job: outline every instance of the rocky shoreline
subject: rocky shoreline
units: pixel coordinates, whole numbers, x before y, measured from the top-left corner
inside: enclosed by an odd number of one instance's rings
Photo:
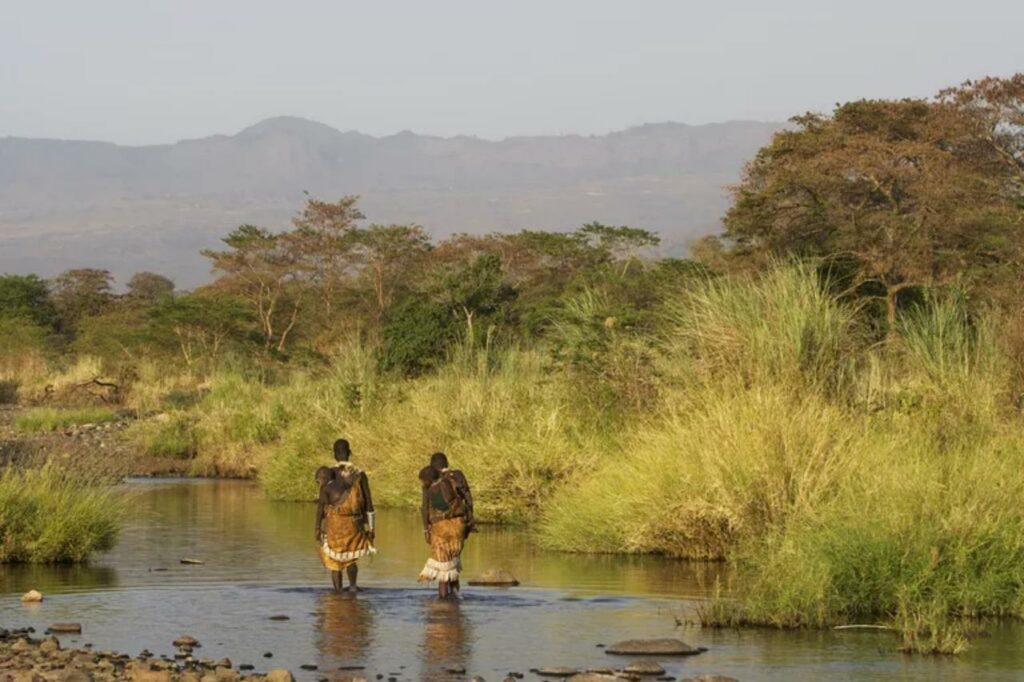
[[[51,629],[37,637],[34,628],[0,629],[0,682],[107,682],[125,680],[140,682],[296,682],[290,670],[280,668],[264,673],[253,672],[250,665],[234,666],[229,659],[212,660],[196,656],[194,651],[202,645],[195,639],[185,636],[173,641],[177,651],[174,657],[160,656],[144,651],[136,656],[110,651],[95,651],[90,643],[76,648],[64,648]],[[667,675],[655,662],[637,661],[619,669],[608,668],[583,671],[567,668],[531,669],[531,673],[545,679],[566,679],[572,682],[621,682],[625,680],[639,681],[644,679],[672,681],[677,679]],[[369,675],[361,671],[352,671],[320,678],[324,680],[356,682],[386,679],[383,675]],[[680,682],[739,682],[733,678],[712,674],[683,678]],[[464,668],[446,670],[453,681],[485,682],[484,678],[477,676],[467,677]],[[525,677],[522,673],[510,672],[503,682],[517,682]]]
[[[52,432],[20,433],[14,428],[15,418],[26,408],[14,405],[0,405],[0,466],[36,466],[48,462],[60,464],[74,464],[77,469],[114,480],[130,476],[181,476],[189,474],[190,460],[170,457],[154,457],[140,454],[138,445],[126,436],[127,428],[136,421],[127,415],[115,421],[102,424],[87,424],[72,426]]]
[[[14,682],[104,682],[116,680],[134,680],[140,682],[276,682],[295,682],[291,672],[284,669],[277,669],[264,674],[257,674],[235,669],[227,658],[216,661],[192,657],[190,645],[179,646],[176,658],[158,657],[145,651],[136,656],[108,651],[96,651],[88,644],[78,648],[63,648],[58,638],[51,634],[36,638],[32,628],[10,630],[0,629],[0,680]]]

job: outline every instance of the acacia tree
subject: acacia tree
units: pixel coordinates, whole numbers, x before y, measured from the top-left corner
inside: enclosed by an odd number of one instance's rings
[[[174,339],[177,349],[186,365],[191,369],[201,362],[214,363],[230,342],[239,339],[244,335],[246,322],[250,320],[242,306],[231,297],[190,294],[176,298],[167,298],[149,310],[147,316],[150,335],[157,340]]]
[[[379,321],[394,299],[396,291],[401,287],[410,285],[425,257],[432,248],[429,238],[419,225],[372,225],[367,228],[352,230],[349,234],[352,264],[371,287]]]
[[[325,317],[330,318],[340,294],[350,283],[352,272],[353,232],[358,229],[358,223],[366,217],[357,207],[358,196],[345,196],[335,202],[327,202],[309,197],[303,209],[292,221],[294,228],[291,238],[305,263],[307,275],[312,285],[318,288]]]
[[[67,270],[56,277],[51,283],[51,297],[54,305],[60,315],[62,322],[66,328],[74,329],[83,318],[99,315],[115,300],[112,289],[113,276],[109,271],[101,269],[81,268]]]
[[[251,225],[242,225],[222,240],[229,248],[223,251],[206,250],[201,253],[212,261],[214,270],[222,274],[214,286],[239,296],[250,305],[259,324],[266,348],[284,351],[288,337],[296,324],[308,290],[307,284],[308,264],[302,257],[302,249],[290,233],[276,233]]]
[[[656,234],[643,229],[626,226],[610,226],[594,221],[579,228],[576,233],[579,237],[594,248],[606,253],[611,260],[623,263],[622,277],[628,273],[630,267],[638,260],[640,252],[644,249],[658,246],[662,242]]]
[[[905,289],[937,284],[976,274],[982,268],[1014,256],[1020,241],[1019,212],[1009,188],[1006,167],[995,163],[996,150],[982,154],[971,117],[939,101],[906,100],[898,101],[861,101],[838,106],[831,116],[809,114],[792,119],[797,128],[779,132],[747,167],[742,181],[734,190],[735,203],[725,217],[726,235],[736,254],[795,254],[851,263],[856,273],[855,285],[873,284],[881,288],[890,332],[896,317],[898,297]]]

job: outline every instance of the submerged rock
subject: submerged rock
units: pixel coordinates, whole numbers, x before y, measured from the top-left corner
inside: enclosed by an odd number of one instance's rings
[[[618,655],[676,656],[695,655],[707,651],[706,647],[693,647],[677,639],[671,638],[661,638],[663,639],[633,640],[628,640],[616,643],[606,648],[605,652],[609,654]]]
[[[539,668],[534,671],[536,675],[548,677],[572,677],[580,674],[580,670],[575,668],[557,666],[555,667]]]
[[[77,634],[82,632],[82,625],[79,623],[72,623],[57,623],[53,624],[49,627],[49,631],[55,633],[66,633]]]
[[[516,577],[507,570],[499,568],[486,571],[469,580],[469,585],[474,586],[484,586],[505,587],[518,586],[520,583]]]
[[[660,676],[665,674],[664,668],[656,662],[651,660],[640,660],[629,664],[623,668],[623,672],[630,674],[650,676]]]

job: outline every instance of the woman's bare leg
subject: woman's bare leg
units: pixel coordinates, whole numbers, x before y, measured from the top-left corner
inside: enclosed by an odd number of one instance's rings
[[[340,571],[332,571],[331,574],[332,584],[335,591],[338,592],[342,591],[343,587],[343,583],[342,574]]]
[[[353,592],[359,591],[358,590],[357,584],[358,568],[357,564],[353,563],[346,568],[350,587]]]

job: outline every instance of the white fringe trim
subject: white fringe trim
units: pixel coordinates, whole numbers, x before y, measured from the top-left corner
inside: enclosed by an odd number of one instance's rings
[[[366,548],[361,550],[341,552],[337,552],[331,549],[325,540],[322,546],[323,553],[329,558],[334,561],[340,562],[356,560],[363,557],[377,553],[376,548],[371,545]]]
[[[419,576],[419,581],[428,581],[453,582],[459,579],[459,574],[462,567],[461,562],[461,558],[458,557],[451,561],[441,562],[429,558]]]

